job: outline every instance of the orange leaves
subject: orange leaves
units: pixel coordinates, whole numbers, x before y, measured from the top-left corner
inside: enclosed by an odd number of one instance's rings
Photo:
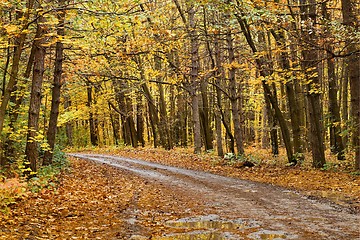
[[[0,210],[6,210],[7,206],[8,206],[15,203],[17,199],[21,198],[25,196],[26,196],[26,189],[25,187],[26,183],[22,182],[21,182],[19,178],[9,178],[11,179],[7,179],[3,182],[0,182]]]
[[[7,216],[0,213],[0,237],[8,237],[19,239],[27,236],[39,239],[115,239],[129,239],[131,235],[136,234],[147,236],[151,234],[160,234],[164,231],[164,227],[159,227],[158,222],[185,216],[181,213],[189,208],[182,207],[189,202],[188,206],[193,207],[190,199],[177,199],[176,194],[163,186],[154,184],[132,175],[124,174],[120,171],[111,167],[80,160],[72,159],[72,171],[63,175],[58,193],[41,192],[36,198],[30,198],[21,202],[13,208]]]

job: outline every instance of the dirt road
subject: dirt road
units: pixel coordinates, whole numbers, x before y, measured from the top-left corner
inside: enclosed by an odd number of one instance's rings
[[[165,223],[175,228],[173,233],[156,239],[315,239],[360,239],[360,231],[359,214],[351,213],[349,210],[326,201],[320,201],[308,198],[295,192],[266,184],[262,184],[243,180],[225,177],[208,173],[184,169],[138,160],[107,155],[74,153],[69,156],[85,159],[115,167],[129,174],[135,174],[149,181],[163,184],[173,191],[178,193],[180,199],[184,194],[197,204],[202,205],[206,210],[202,215]]]

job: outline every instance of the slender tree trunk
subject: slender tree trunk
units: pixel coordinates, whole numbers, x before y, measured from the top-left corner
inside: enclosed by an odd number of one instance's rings
[[[5,93],[7,77],[8,70],[11,57],[10,48],[10,46],[9,46],[5,49],[6,59],[5,64],[3,72],[4,72],[3,74],[2,91],[1,97],[3,97]],[[11,22],[11,18],[10,16],[10,20]],[[10,44],[10,41],[9,42]]]
[[[87,105],[89,109],[89,122],[90,140],[92,145],[94,146],[98,146],[99,142],[98,135],[98,128],[97,119],[95,119],[92,107],[93,102],[93,98],[92,93],[93,89],[91,85],[89,84],[87,88],[87,96],[88,98]]]
[[[186,147],[188,144],[188,127],[187,129],[188,121],[188,108],[186,100],[187,96],[188,95],[184,92],[180,92],[178,98],[177,105],[178,107],[177,118],[179,122],[178,129],[178,133],[180,140],[180,144],[182,147]]]
[[[338,160],[343,160],[345,156],[344,155],[344,147],[341,135],[341,126],[340,109],[337,97],[338,91],[337,80],[335,70],[335,60],[330,53],[334,51],[332,43],[326,43],[327,56],[326,54],[327,62],[328,90],[328,95],[329,103],[328,107],[329,115],[329,121],[330,145],[331,152],[337,155]],[[325,1],[322,5],[322,14],[324,18],[330,21],[330,15],[328,12],[327,4]],[[325,30],[327,33],[329,29],[326,26]]]
[[[119,145],[120,138],[119,134],[120,132],[120,128],[119,117],[118,113],[113,113],[112,110],[110,103],[109,104],[110,119],[113,132],[113,138],[115,146]]]
[[[190,46],[191,63],[190,78],[190,94],[192,102],[193,131],[194,137],[194,153],[199,154],[201,151],[201,130],[199,110],[199,99],[198,94],[199,82],[198,78],[199,64],[199,55],[198,50],[199,52],[198,36],[196,30],[196,22],[195,15],[196,11],[194,6],[192,4],[188,9],[189,26]]]
[[[236,71],[235,67],[231,67],[229,70],[229,85],[230,97],[232,113],[232,116],[234,128],[234,135],[236,144],[237,154],[240,155],[244,154],[243,143],[242,131],[241,126],[239,109],[238,108],[239,94],[236,88],[236,78],[235,71]],[[226,33],[226,38],[229,57],[229,64],[233,64],[235,61],[235,57],[234,52],[232,35],[230,30]]]
[[[213,148],[213,133],[211,129],[210,123],[209,112],[209,101],[207,91],[207,85],[208,85],[203,79],[200,84],[201,90],[202,107],[200,110],[200,114],[202,122],[204,136],[204,140],[205,150],[212,150]]]
[[[131,99],[127,97],[125,102],[126,106],[127,116],[126,122],[128,125],[128,129],[130,130],[129,134],[130,133],[131,144],[134,148],[138,147],[137,130],[135,126],[135,122],[133,116],[133,112],[132,101]]]
[[[28,127],[27,140],[25,152],[27,163],[26,161],[25,168],[29,167],[34,174],[37,171],[38,145],[36,138],[37,134],[38,134],[40,106],[41,102],[41,95],[43,79],[45,57],[46,51],[44,46],[43,46],[46,42],[46,38],[44,37],[46,33],[45,19],[41,16],[38,18],[37,31],[34,43],[35,47],[34,62],[33,74],[30,99],[30,104],[28,118]],[[30,174],[27,171],[26,174]]]
[[[347,52],[350,54],[347,60],[347,66],[349,77],[351,99],[350,100],[351,108],[352,142],[353,146],[355,150],[355,160],[354,165],[355,169],[360,170],[360,48],[356,40],[346,39]],[[352,32],[355,30],[357,33],[360,29],[357,12],[358,12],[356,1],[352,0],[342,0],[342,7],[343,21],[346,26],[353,29],[352,30],[348,29]]]
[[[51,109],[50,116],[49,124],[47,134],[47,140],[50,148],[46,150],[44,156],[43,165],[48,165],[52,164],[53,153],[55,144],[56,132],[59,112],[60,100],[62,81],[61,82],[62,77],[63,67],[62,68],[63,62],[63,53],[64,47],[62,42],[58,41],[56,44],[55,62],[52,95]],[[65,20],[65,12],[66,11],[62,10],[58,12],[58,18],[59,22],[57,32],[57,36],[65,36],[65,28],[64,24]],[[65,4],[66,0],[59,0],[58,4],[60,8]]]
[[[160,137],[162,146],[167,150],[169,150],[173,148],[172,140],[171,138],[170,131],[170,127],[168,123],[168,113],[167,115],[165,96],[163,85],[160,83],[158,83],[159,99],[159,113],[160,111],[159,127]],[[154,60],[155,64],[155,69],[160,72],[162,71],[161,64],[161,58],[157,56],[156,55]],[[162,81],[160,74],[157,78],[158,82]]]
[[[263,149],[268,149],[270,145],[270,141],[268,131],[269,133],[268,128],[269,114],[272,114],[268,112],[269,107],[268,109],[267,102],[268,102],[264,96],[266,104],[263,106],[262,117],[262,128],[261,132],[262,132],[261,140],[261,144]]]
[[[219,41],[218,36],[215,36],[214,44],[215,52],[215,66],[217,70],[216,71],[215,81],[216,87],[215,86],[216,96],[216,109],[215,113],[216,129],[216,140],[217,150],[218,156],[224,156],[223,144],[222,137],[222,126],[221,124],[222,120],[222,116],[223,116],[221,107],[222,103],[222,94],[220,90],[221,84],[221,79],[224,75],[224,71],[222,67],[222,59]]]
[[[66,122],[65,127],[66,128],[67,144],[69,146],[73,146],[73,123],[71,122]],[[69,96],[65,96],[64,99],[64,109],[66,110],[70,108],[71,104],[71,102]]]
[[[148,87],[146,83],[145,82],[142,86],[143,92],[147,100],[148,104],[149,115],[151,128],[152,129],[153,139],[154,143],[153,141],[154,148],[157,148],[159,144],[158,133],[159,118],[155,104],[149,88]]]
[[[301,0],[300,2],[303,6],[301,8],[302,16],[302,20],[310,23],[303,30],[303,35],[304,41],[311,44],[306,46],[306,49],[302,50],[303,60],[302,67],[306,72],[307,82],[306,86],[307,94],[310,128],[310,143],[313,161],[313,166],[320,169],[326,163],[324,151],[323,126],[321,104],[321,97],[320,80],[317,74],[318,64],[318,55],[317,50],[312,47],[316,45],[316,30],[312,26],[316,25],[316,0]]]
[[[137,138],[142,147],[146,146],[145,145],[144,134],[144,127],[143,108],[143,95],[142,97],[141,93],[137,93],[137,102],[136,109],[137,109],[136,113],[137,117],[136,118],[137,134]]]
[[[342,77],[342,103],[341,118],[345,123],[345,127],[347,130],[348,126],[348,119],[349,115],[348,110],[348,101],[349,97],[348,95],[348,91],[349,83],[348,85],[349,79],[348,78],[347,63],[346,65],[347,59],[345,59],[344,62],[343,66],[344,70],[343,69],[344,73]],[[348,135],[347,133],[344,137],[343,135],[343,145],[346,146],[347,146],[348,142]]]
[[[290,115],[293,139],[293,142],[295,157],[299,158],[303,158],[303,149],[301,139],[302,135],[301,133],[300,118],[301,114],[298,114],[302,111],[298,105],[298,101],[296,96],[295,87],[293,83],[293,80],[289,79],[290,75],[288,71],[290,71],[290,63],[289,58],[290,58],[289,54],[285,50],[285,39],[284,32],[280,30],[279,34],[273,33],[277,44],[282,47],[282,51],[280,55],[280,61],[282,69],[285,71],[284,78],[286,79],[285,88],[288,104],[289,111]]]

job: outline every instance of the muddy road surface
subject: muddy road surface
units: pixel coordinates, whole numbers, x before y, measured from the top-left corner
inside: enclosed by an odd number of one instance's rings
[[[135,174],[147,180],[162,184],[173,191],[178,193],[180,198],[184,195],[191,196],[191,200],[209,210],[204,214],[165,223],[170,226],[174,227],[174,233],[151,239],[291,239],[350,239],[360,239],[360,218],[359,214],[325,200],[312,199],[290,190],[270,185],[216,175],[204,172],[190,170],[134,159],[108,155],[74,153],[69,155],[75,157],[109,165],[119,169],[122,174]],[[141,239],[141,236],[134,236],[134,239]]]

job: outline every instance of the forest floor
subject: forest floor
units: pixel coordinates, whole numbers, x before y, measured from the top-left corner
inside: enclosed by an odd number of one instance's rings
[[[182,175],[182,171],[175,173],[167,172],[160,166],[150,166],[132,170],[130,162],[123,165],[126,170],[110,166],[114,161],[120,164],[120,160],[112,160],[106,165],[70,157],[71,169],[61,174],[56,191],[44,189],[39,193],[28,197],[11,207],[11,211],[7,213],[0,213],[0,239],[157,239],[161,240],[172,239],[273,239],[277,237],[287,239],[360,239],[359,224],[360,188],[360,177],[349,173],[332,170],[315,170],[306,166],[296,167],[284,167],[280,159],[266,161],[262,159],[256,166],[250,168],[241,166],[238,162],[230,162],[222,160],[210,154],[194,155],[186,151],[169,151],[146,148],[142,149],[97,149],[89,152],[144,160],[198,171],[196,175],[202,176],[204,171],[230,177],[222,179],[218,183],[208,182],[204,179],[192,180],[196,176]],[[236,179],[245,179],[275,185],[252,183]],[[224,181],[229,181],[229,187],[222,185]],[[136,162],[134,166],[140,167],[143,163]],[[168,176],[176,179],[169,183]],[[240,189],[231,189],[239,184]]]

